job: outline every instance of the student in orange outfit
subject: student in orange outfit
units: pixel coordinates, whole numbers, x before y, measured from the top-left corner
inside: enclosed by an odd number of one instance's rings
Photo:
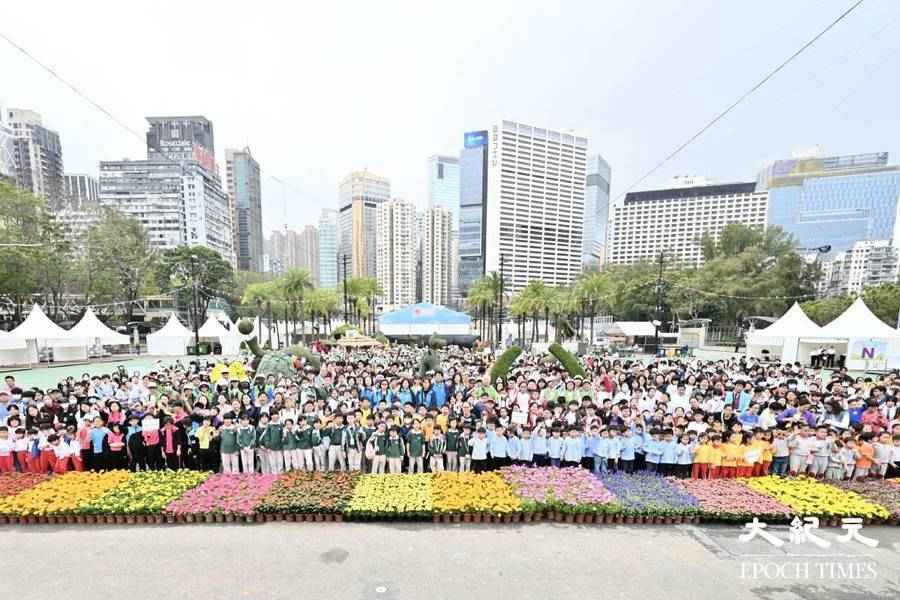
[[[723,450],[721,436],[718,434],[712,434],[710,437],[710,446],[708,450],[709,468],[709,479],[717,479],[722,477],[721,470],[724,451]]]
[[[722,445],[722,454],[721,477],[727,479],[735,478],[737,474],[737,468],[742,457],[741,440],[742,437],[740,433],[732,433],[727,442]]]
[[[737,477],[746,478],[752,476],[755,464],[761,458],[761,451],[754,444],[754,438],[753,434],[749,432],[745,432],[742,436],[739,459],[737,465]]]
[[[710,468],[710,452],[712,448],[708,435],[704,433],[698,437],[698,444],[694,452],[692,469],[691,474],[691,479],[708,479]]]
[[[858,439],[856,466],[853,477],[857,480],[862,480],[869,476],[872,467],[874,463],[874,447],[871,442],[875,435],[873,432],[865,432],[860,435]]]

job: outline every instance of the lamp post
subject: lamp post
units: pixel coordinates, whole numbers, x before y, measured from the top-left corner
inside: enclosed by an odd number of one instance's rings
[[[497,337],[498,348],[502,346],[503,305],[504,283],[504,272],[505,258],[504,254],[500,254],[500,267],[499,271],[500,279],[500,284],[498,292],[499,297],[498,302],[499,307],[498,314]]]
[[[654,357],[657,357],[659,353],[659,330],[661,323],[662,295],[663,279],[664,253],[661,249],[658,259],[658,274],[656,282],[656,295],[655,318],[653,322],[654,326]]]

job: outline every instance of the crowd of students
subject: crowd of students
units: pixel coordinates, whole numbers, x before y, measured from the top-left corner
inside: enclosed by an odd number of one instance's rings
[[[51,390],[22,389],[11,374],[0,388],[0,471],[61,472],[73,470],[186,468],[211,471],[279,473],[292,470],[344,470],[370,472],[483,471],[514,464],[544,466],[581,466],[597,473],[644,470],[682,478],[724,478],[798,474],[830,479],[896,478],[900,473],[900,417],[896,408],[900,377],[895,371],[873,379],[851,378],[843,371],[822,382],[820,372],[795,365],[765,365],[750,361],[625,361],[603,356],[585,358],[588,378],[573,378],[535,356],[524,355],[507,380],[491,381],[487,374],[492,356],[457,348],[441,351],[443,370],[417,375],[419,351],[409,348],[325,354],[321,370],[304,369],[291,378],[257,378],[252,381],[210,380],[212,369],[198,364],[157,366],[147,374],[113,374],[67,379]]]

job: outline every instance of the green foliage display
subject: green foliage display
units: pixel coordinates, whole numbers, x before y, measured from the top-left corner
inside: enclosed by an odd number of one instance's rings
[[[900,285],[893,282],[865,288],[862,295],[864,301],[870,310],[884,322],[892,327],[896,327],[898,315],[900,311]],[[855,300],[855,296],[845,295],[804,302],[801,306],[810,318],[820,325],[825,325],[845,311]]]
[[[564,348],[558,343],[550,344],[549,351],[563,366],[571,377],[587,377],[584,369],[576,357]]]
[[[440,357],[439,357],[438,353],[429,348],[420,360],[419,369],[419,375],[423,376],[430,371],[437,371],[441,369]]]
[[[335,340],[339,340],[344,336],[350,331],[354,331],[358,332],[360,330],[356,327],[348,324],[343,324],[333,329],[333,336]]]
[[[255,375],[266,377],[273,374],[276,378],[285,377],[294,377],[297,373],[293,362],[293,358],[289,353],[278,351],[272,351],[264,354],[255,370]]]
[[[490,382],[495,382],[500,378],[506,381],[509,370],[522,353],[522,348],[518,346],[511,346],[504,351],[498,358],[490,370]]]
[[[447,346],[447,340],[441,337],[436,334],[429,337],[428,344],[429,348],[436,349],[443,348]]]

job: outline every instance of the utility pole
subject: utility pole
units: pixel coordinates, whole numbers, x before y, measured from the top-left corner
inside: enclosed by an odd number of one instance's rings
[[[199,284],[196,269],[196,257],[192,255],[191,260],[192,292],[192,301],[194,316],[193,323],[195,342],[195,356],[199,358],[199,301],[198,286]]]
[[[349,311],[347,278],[347,265],[349,257],[345,254],[341,255],[341,259],[343,266],[343,290],[344,312],[344,323],[349,324],[349,316],[348,309]]]
[[[500,256],[500,267],[499,272],[500,278],[498,319],[497,330],[497,342],[499,348],[502,344],[502,335],[503,313],[503,305],[504,281],[504,271],[505,257],[502,253]]]
[[[655,331],[654,338],[654,356],[658,356],[659,352],[659,329],[661,322],[662,296],[664,256],[664,252],[661,250],[659,255],[658,264],[658,275],[656,283],[656,301],[654,327]]]

